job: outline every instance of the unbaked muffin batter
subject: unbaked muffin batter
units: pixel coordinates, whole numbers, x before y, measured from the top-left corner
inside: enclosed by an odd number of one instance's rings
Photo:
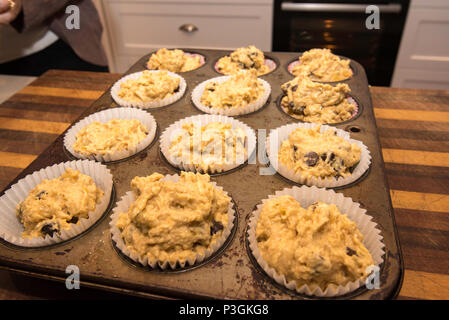
[[[321,123],[325,124],[342,122],[351,119],[356,110],[356,106],[347,99],[350,89],[347,84],[338,84],[334,86],[311,81],[308,76],[299,76],[281,86],[285,94],[281,101],[281,105],[286,112],[292,116],[305,122]]]
[[[270,68],[265,64],[265,58],[263,52],[255,47],[251,45],[251,46],[239,48],[233,52],[228,56],[223,57],[218,60],[217,65],[218,72],[228,75],[236,74],[241,70],[248,70],[255,69],[258,75],[263,75],[270,72]]]
[[[152,55],[147,63],[147,67],[152,70],[167,70],[173,72],[185,72],[190,71],[196,69],[202,65],[200,56],[186,55],[183,50],[175,49],[171,50],[164,48],[162,48]]]
[[[256,237],[261,255],[268,265],[276,270],[278,274],[284,275],[288,281],[295,281],[298,288],[307,284],[312,291],[319,286],[323,291],[331,284],[338,286],[345,285],[350,282],[366,278],[366,268],[374,263],[372,256],[363,244],[363,236],[357,228],[356,224],[339,211],[335,205],[317,202],[305,209],[292,197],[284,195],[266,201],[260,214],[256,229]]]
[[[148,102],[160,100],[168,98],[174,94],[174,93],[179,91],[180,78],[174,77],[168,74],[167,71],[152,72],[145,70],[139,78],[135,79],[129,79],[121,83],[120,89],[117,94],[120,98],[130,102]]]
[[[262,97],[265,89],[261,81],[257,77],[255,70],[249,71],[242,71],[230,77],[229,79],[222,82],[210,82],[205,86],[204,91],[201,97],[201,103],[205,106],[218,109],[241,108],[255,102]]]
[[[231,200],[224,192],[216,188],[211,184],[209,175],[205,174],[182,172],[178,182],[162,181],[163,175],[156,173],[146,177],[135,177],[130,183],[136,199],[127,212],[120,213],[117,224],[126,247],[142,257],[146,256],[151,260],[174,262],[178,260],[182,262],[188,258],[202,253],[220,238],[228,223],[228,206]]]
[[[298,128],[292,131],[287,139],[283,141],[279,150],[278,157],[279,162],[298,173],[306,177],[333,178],[345,177],[351,175],[354,169],[359,162],[361,157],[361,148],[355,143],[351,143],[336,135],[336,131],[332,128],[320,133],[320,126],[318,125],[311,129],[303,128]]]
[[[175,136],[169,150],[175,161],[179,163],[194,164],[196,168],[201,169],[204,173],[211,169],[221,167],[225,164],[241,164],[245,161],[245,157],[247,153],[245,146],[246,136],[245,132],[240,128],[232,128],[232,124],[219,122],[213,122],[201,127],[199,124],[191,123],[184,124],[180,133]]]
[[[144,124],[136,119],[113,119],[105,123],[101,123],[97,121],[90,124],[79,131],[76,136],[76,140],[73,146],[75,151],[84,155],[87,156],[98,154],[104,155],[120,151],[127,150],[136,146],[147,136],[148,130]]]
[[[340,81],[350,78],[353,74],[353,73],[349,65],[351,60],[347,59],[341,59],[337,56],[331,53],[330,49],[311,49],[311,50],[304,52],[299,59],[299,63],[292,69],[292,73],[296,76],[304,73],[310,76],[312,80],[317,81],[329,82]]]
[[[97,187],[93,179],[77,170],[69,168],[62,175],[57,178],[49,180],[44,180],[33,189],[31,190],[26,199],[18,204],[16,208],[16,213],[25,230],[22,234],[23,238],[45,237],[47,235],[52,236],[70,228],[72,224],[77,224],[80,219],[89,217],[88,213],[94,211],[96,206],[104,195],[103,191]]]

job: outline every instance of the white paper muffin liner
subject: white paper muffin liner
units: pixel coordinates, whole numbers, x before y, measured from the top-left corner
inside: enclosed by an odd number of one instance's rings
[[[182,126],[187,123],[193,123],[200,127],[204,126],[212,122],[219,122],[231,124],[233,129],[240,128],[246,133],[246,137],[245,148],[247,153],[242,163],[225,163],[210,169],[206,172],[211,174],[229,171],[243,164],[256,149],[256,135],[253,129],[244,123],[231,117],[216,115],[198,115],[196,116],[192,116],[179,120],[168,127],[162,134],[160,138],[160,145],[161,151],[168,162],[174,166],[185,171],[202,172],[198,164],[192,164],[180,162],[173,158],[169,150],[171,145],[171,138],[175,138],[176,135],[182,131]]]
[[[208,249],[202,254],[193,255],[184,261],[177,260],[173,263],[166,261],[156,260],[152,261],[148,259],[148,256],[143,257],[129,249],[128,249],[121,236],[120,231],[116,225],[120,214],[127,212],[132,203],[136,200],[133,191],[128,191],[116,204],[116,205],[113,209],[113,213],[111,216],[110,227],[110,231],[117,248],[125,255],[135,262],[145,266],[149,266],[153,268],[159,267],[163,270],[168,269],[177,269],[196,264],[201,262],[208,258],[222,246],[230,235],[234,225],[235,215],[235,211],[233,207],[233,201],[231,200],[228,207],[228,225],[223,230],[222,236]],[[167,175],[161,180],[175,182],[179,181],[180,175]],[[229,196],[227,192],[221,187],[217,186],[215,182],[211,181],[211,182],[218,190],[223,190],[225,194]]]
[[[185,79],[179,75],[170,71],[166,71],[170,76],[175,77],[180,79],[179,87],[179,91],[168,98],[146,102],[133,102],[125,100],[119,97],[118,94],[121,88],[121,84],[126,81],[132,79],[137,79],[142,76],[143,72],[139,72],[128,75],[120,79],[112,86],[111,91],[111,95],[116,103],[123,107],[135,107],[143,109],[153,108],[157,108],[165,106],[173,103],[177,101],[184,95],[187,85]],[[149,72],[162,72],[162,70],[146,70]]]
[[[182,73],[194,71],[202,67],[206,62],[206,58],[202,54],[190,52],[185,52],[183,53],[187,56],[194,57],[199,57],[200,59],[200,64],[197,68],[187,71],[183,72],[179,72]],[[148,68],[148,62],[151,57],[152,56],[150,56],[145,64],[146,68],[149,70],[154,70],[156,69],[152,69]],[[154,54],[156,53],[155,51]]]
[[[286,188],[280,191],[276,191],[274,195],[270,195],[259,204],[253,212],[248,224],[248,239],[251,252],[261,268],[272,278],[279,284],[298,293],[303,294],[320,297],[333,297],[349,293],[359,288],[365,284],[365,280],[360,279],[354,282],[350,282],[343,286],[330,285],[326,288],[320,288],[318,287],[313,290],[306,285],[298,287],[295,281],[287,281],[284,275],[280,275],[274,268],[270,267],[262,257],[258,245],[256,237],[256,228],[259,217],[265,203],[268,199],[284,195],[291,196],[300,203],[301,207],[306,209],[316,201],[321,201],[330,204],[335,204],[342,214],[346,214],[351,221],[355,222],[358,229],[364,237],[363,243],[370,253],[376,266],[380,267],[383,262],[384,250],[384,245],[382,242],[382,237],[376,223],[372,221],[372,217],[366,214],[366,210],[361,208],[359,203],[354,202],[351,198],[342,196],[343,194],[321,188],[304,186],[300,187],[295,186],[291,188]]]
[[[256,101],[243,107],[235,108],[237,107],[228,108],[224,108],[220,109],[206,106],[201,103],[201,98],[203,94],[205,86],[210,82],[222,82],[227,80],[232,76],[223,76],[210,79],[203,82],[196,86],[192,92],[192,100],[195,106],[200,110],[206,113],[212,114],[216,114],[228,116],[234,116],[246,114],[254,112],[263,107],[266,103],[269,97],[271,92],[271,88],[270,84],[266,81],[262,79],[258,78],[258,80],[262,83],[264,88],[264,92],[260,98]]]
[[[86,160],[77,160],[53,165],[40,170],[26,176],[11,187],[0,199],[0,237],[8,242],[18,246],[27,247],[38,247],[52,245],[73,238],[91,227],[103,214],[106,210],[110,201],[113,183],[112,175],[106,166],[94,161]],[[71,168],[89,176],[93,179],[96,185],[103,190],[104,194],[100,203],[97,203],[94,212],[89,212],[89,218],[83,218],[79,220],[77,224],[73,224],[68,230],[62,230],[60,234],[55,233],[51,238],[48,234],[45,238],[38,237],[30,239],[24,239],[21,235],[24,229],[15,212],[16,206],[27,197],[30,191],[45,179],[47,180],[56,178],[63,174],[67,168]]]
[[[280,174],[286,178],[299,184],[314,185],[319,187],[332,188],[346,185],[356,181],[368,170],[371,162],[371,156],[369,150],[361,141],[357,140],[351,139],[349,133],[340,129],[326,125],[321,125],[320,133],[330,129],[336,130],[338,136],[343,138],[349,142],[357,144],[361,149],[361,157],[359,162],[350,176],[337,178],[306,177],[300,172],[296,172],[292,169],[289,168],[278,160],[278,153],[282,143],[282,141],[286,140],[291,132],[297,128],[303,128],[310,129],[320,124],[310,123],[296,123],[294,124],[284,125],[272,131],[267,138],[266,143],[267,153],[271,166]]]
[[[146,111],[134,108],[114,108],[95,113],[81,120],[68,130],[64,137],[64,146],[69,152],[77,158],[95,160],[101,162],[107,162],[119,160],[129,157],[141,151],[150,145],[154,139],[156,134],[157,125],[156,121],[152,115]],[[126,150],[117,151],[107,154],[94,154],[87,156],[83,154],[76,152],[73,147],[76,141],[76,136],[79,131],[95,121],[105,123],[113,119],[134,119],[138,120],[148,128],[148,135],[139,143],[135,146]]]
[[[267,75],[275,70],[277,66],[275,61],[269,58],[265,58],[264,61],[264,65],[268,66],[269,70],[268,72],[262,75],[258,75],[260,76],[264,76]],[[218,68],[218,63],[220,59],[218,60],[217,60],[214,66],[214,68],[217,73],[224,74]],[[243,68],[242,70],[244,70]]]

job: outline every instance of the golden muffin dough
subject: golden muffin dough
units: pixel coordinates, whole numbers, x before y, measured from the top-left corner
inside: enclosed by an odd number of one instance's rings
[[[138,145],[148,135],[148,130],[142,122],[136,119],[113,119],[105,123],[101,123],[97,121],[90,124],[79,131],[76,136],[76,140],[73,146],[75,151],[84,155],[87,156],[99,154],[103,155],[125,150],[128,150]]]
[[[329,129],[321,133],[319,124],[313,128],[309,129],[305,128],[298,128],[292,131],[287,139],[283,141],[279,150],[278,157],[279,162],[298,173],[306,177],[333,178],[345,177],[351,175],[354,169],[359,162],[361,157],[361,149],[357,144],[348,142],[344,138],[337,136],[335,129]]]
[[[147,256],[150,261],[168,261],[172,263],[177,261],[184,262],[187,258],[203,253],[221,237],[228,223],[228,206],[231,198],[211,184],[209,175],[189,172],[182,172],[178,182],[168,181],[162,181],[163,175],[156,173],[146,177],[135,177],[131,182],[131,186],[136,198],[127,212],[121,213],[116,224],[127,248],[143,257]]]
[[[96,206],[104,195],[103,191],[97,187],[93,179],[77,170],[69,168],[62,175],[57,178],[49,180],[44,180],[33,189],[31,190],[26,199],[18,204],[16,208],[16,213],[25,230],[22,234],[23,238],[45,237],[47,235],[52,236],[70,228],[72,224],[77,224],[81,218],[89,218],[89,213],[95,210]]]
[[[262,75],[266,74],[270,72],[270,68],[265,64],[265,58],[263,52],[252,45],[251,46],[239,48],[233,52],[228,56],[223,57],[218,60],[217,64],[217,68],[219,72],[226,75],[230,75],[235,74],[242,70],[252,70],[254,69],[257,73],[257,75]]]
[[[246,135],[243,129],[239,128],[232,128],[232,124],[219,122],[211,122],[204,126],[195,125],[195,123],[187,123],[182,126],[183,131],[176,136],[171,144],[169,151],[178,163],[194,164],[196,168],[206,172],[210,169],[212,170],[225,164],[242,164],[245,160],[247,152],[245,147]]]
[[[291,196],[284,195],[266,200],[256,226],[256,237],[261,255],[268,265],[276,270],[278,274],[284,275],[288,281],[295,281],[298,288],[307,284],[312,291],[319,286],[323,291],[331,284],[338,286],[361,279],[366,279],[366,268],[375,264],[370,253],[363,244],[363,236],[357,228],[356,224],[339,211],[335,205],[317,202],[305,209]]]
[[[118,93],[119,98],[123,99],[130,102],[135,102],[139,103],[144,102],[148,102],[160,100],[171,97],[175,93],[179,91],[180,80],[178,77],[174,77],[168,74],[167,71],[151,72],[146,69],[138,79],[129,79],[121,83]]]
[[[202,64],[200,56],[194,56],[185,54],[184,51],[177,49],[170,50],[165,48],[161,48],[155,53],[153,53],[147,63],[147,67],[152,70],[165,70],[173,72],[187,72],[199,68]]]
[[[222,82],[210,82],[205,86],[204,91],[201,97],[201,103],[205,106],[219,109],[238,108],[242,108],[256,101],[262,97],[265,89],[262,82],[257,77],[256,71],[253,70],[249,71],[242,71],[229,77],[231,78]]]
[[[337,56],[331,53],[330,49],[312,49],[303,53],[299,60],[300,63],[295,66],[292,70],[293,75],[297,76],[303,74],[309,75],[312,80],[317,81],[329,82],[340,81],[350,78],[353,74],[353,73],[349,65],[351,60],[347,59],[341,59]]]
[[[337,123],[351,119],[356,110],[356,106],[348,101],[348,94],[351,90],[347,84],[338,84],[334,86],[311,81],[309,77],[305,76],[298,76],[292,80],[283,84],[281,87],[285,95],[281,101],[281,105],[286,112],[290,115],[305,122],[322,123],[322,124]]]

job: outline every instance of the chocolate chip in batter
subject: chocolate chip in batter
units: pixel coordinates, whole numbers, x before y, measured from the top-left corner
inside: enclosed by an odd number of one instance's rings
[[[327,155],[328,154],[324,153],[323,154],[322,153],[320,157],[324,163],[325,160],[326,162],[327,156]]]
[[[299,85],[294,85],[291,90],[293,91],[291,92],[295,92],[297,90],[298,86]]]
[[[307,153],[306,153],[304,157],[305,158],[304,161],[309,167],[312,167],[316,165],[318,161],[319,157],[317,153],[312,151]]]
[[[55,232],[58,233],[59,233],[59,231],[57,225],[53,223],[47,223],[49,224],[45,224],[41,229],[42,234],[47,235],[49,235],[51,238]]]
[[[352,174],[356,166],[356,165],[349,167],[348,169],[351,174]]]
[[[298,148],[294,145],[293,148],[293,160],[296,162],[297,161],[296,152]]]
[[[212,235],[220,231],[221,230],[225,229],[224,228],[221,222],[218,222],[214,220],[212,226],[210,228],[210,234]]]
[[[290,108],[294,110],[294,108],[295,106],[293,101],[289,101],[288,106]]]
[[[301,106],[297,108],[295,108],[297,107],[293,108],[293,111],[295,114],[304,115],[304,111],[306,107],[305,106]]]
[[[78,221],[78,217],[74,216],[69,220],[66,221],[69,223],[76,224]]]
[[[43,195],[47,194],[48,193],[44,190],[42,191],[40,191],[36,196],[36,197],[39,201],[41,199]]]
[[[174,91],[175,93],[179,92],[180,88],[179,85]]]
[[[346,247],[346,254],[349,256],[357,255],[357,252],[349,247]]]

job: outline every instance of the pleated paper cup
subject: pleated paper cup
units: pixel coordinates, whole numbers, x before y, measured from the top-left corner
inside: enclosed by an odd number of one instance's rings
[[[225,172],[238,167],[247,161],[256,148],[256,135],[254,130],[246,124],[231,117],[219,115],[198,115],[185,118],[178,121],[169,126],[162,134],[160,138],[160,145],[161,151],[168,162],[174,166],[184,171],[201,172],[203,173],[203,169],[199,168],[199,164],[189,163],[185,163],[173,157],[169,150],[171,145],[172,139],[175,139],[177,135],[183,131],[182,126],[188,123],[193,123],[200,128],[212,122],[220,122],[230,124],[233,129],[241,128],[246,134],[245,148],[247,152],[243,160],[239,162],[238,160],[234,163],[215,163],[215,166],[209,168],[208,173],[212,174]]]
[[[174,262],[170,262],[166,260],[149,260],[147,256],[143,257],[129,249],[127,247],[121,236],[120,231],[116,225],[119,217],[120,213],[126,213],[131,205],[136,199],[134,194],[132,191],[128,191],[117,203],[113,210],[113,214],[111,215],[110,230],[113,240],[120,251],[135,262],[143,266],[148,266],[152,268],[169,269],[175,270],[200,263],[214,254],[225,242],[230,235],[234,225],[235,213],[232,200],[230,202],[228,208],[228,224],[224,229],[222,235],[209,249],[205,250],[203,254],[196,254],[189,257],[184,261],[178,260]],[[175,182],[179,181],[180,175],[167,175],[161,180]],[[212,181],[211,182],[219,191],[224,189]],[[223,192],[228,195],[226,191]]]
[[[28,175],[12,186],[0,199],[0,237],[12,244],[23,247],[39,247],[46,246],[62,242],[70,239],[82,233],[92,226],[104,213],[109,205],[113,184],[112,175],[106,166],[94,161],[86,160],[73,161],[56,164],[45,168]],[[45,179],[49,180],[59,177],[65,172],[67,168],[71,168],[91,177],[97,186],[103,190],[104,195],[101,199],[100,203],[97,203],[94,211],[89,213],[89,218],[83,218],[79,220],[77,224],[73,224],[68,230],[62,230],[60,234],[54,233],[52,237],[46,234],[45,238],[37,237],[30,239],[24,239],[21,235],[24,229],[15,212],[17,205],[27,197],[30,191]]]
[[[243,107],[239,107],[223,108],[222,109],[211,107],[206,106],[201,103],[201,98],[204,92],[205,87],[208,83],[213,82],[223,82],[229,79],[232,76],[221,76],[223,77],[218,77],[207,80],[201,83],[195,87],[192,93],[192,100],[195,106],[200,110],[206,113],[220,115],[231,116],[235,116],[252,113],[258,110],[263,107],[266,103],[269,97],[271,92],[271,88],[270,84],[266,81],[262,79],[258,78],[258,80],[263,84],[264,90],[263,94],[258,100]]]
[[[278,160],[278,155],[282,142],[287,139],[291,132],[298,128],[311,129],[320,124],[310,123],[296,123],[294,124],[284,125],[272,131],[266,141],[267,153],[270,163],[277,172],[286,178],[297,183],[306,185],[330,188],[343,186],[357,181],[368,169],[371,163],[371,156],[367,147],[360,141],[351,139],[349,133],[343,130],[326,125],[321,125],[320,133],[330,129],[337,131],[337,136],[341,137],[352,144],[353,142],[361,148],[361,157],[359,162],[350,176],[337,178],[306,177],[300,172],[296,172],[292,169],[289,168]]]
[[[141,151],[150,145],[154,139],[156,134],[157,124],[153,116],[148,112],[134,108],[114,108],[95,113],[81,120],[68,130],[64,137],[64,146],[75,158],[95,160],[101,162],[106,162],[115,161],[127,158]],[[73,147],[76,141],[76,136],[80,130],[96,121],[101,123],[105,123],[113,119],[133,119],[138,120],[148,128],[148,135],[140,142],[136,145],[128,149],[105,154],[97,154],[85,155],[75,151]]]
[[[147,70],[147,72],[155,73],[160,72],[167,72],[170,76],[175,77],[180,79],[179,87],[179,91],[168,98],[146,102],[132,102],[121,98],[117,95],[121,88],[121,84],[127,81],[132,79],[134,80],[140,78],[144,72],[139,72],[128,75],[122,78],[115,83],[111,89],[111,95],[116,103],[123,107],[134,107],[143,109],[156,108],[162,107],[173,103],[179,100],[184,95],[187,85],[185,79],[179,75],[175,73],[169,71],[155,70]]]
[[[384,260],[384,245],[382,242],[383,237],[375,222],[372,221],[372,217],[366,214],[366,210],[361,208],[359,203],[354,202],[351,198],[342,196],[343,194],[321,188],[304,186],[300,187],[286,188],[280,191],[276,191],[274,195],[271,195],[255,208],[249,220],[248,231],[247,235],[251,252],[259,265],[265,272],[269,276],[274,279],[277,283],[300,294],[304,294],[319,297],[334,297],[346,294],[356,290],[365,284],[365,280],[360,279],[349,283],[343,286],[330,285],[326,288],[316,287],[313,291],[309,286],[305,285],[298,287],[294,280],[287,280],[284,275],[280,274],[263,259],[259,249],[256,237],[256,229],[259,217],[265,203],[268,199],[285,195],[291,196],[300,203],[301,207],[306,209],[316,201],[321,201],[330,204],[335,204],[342,214],[346,214],[349,219],[354,222],[364,238],[363,243],[370,253],[374,261],[376,267],[380,267]]]

